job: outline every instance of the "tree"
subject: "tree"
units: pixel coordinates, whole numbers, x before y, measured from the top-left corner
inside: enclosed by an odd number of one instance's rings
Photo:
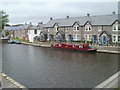
[[[10,15],[6,14],[7,13],[1,10],[0,11],[0,29],[4,29],[4,26],[9,22],[8,18],[9,16]]]

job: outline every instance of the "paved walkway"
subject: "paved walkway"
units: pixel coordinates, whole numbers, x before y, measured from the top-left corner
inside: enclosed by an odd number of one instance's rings
[[[0,88],[15,88],[19,90],[21,89],[22,90],[22,89],[27,90],[28,90],[28,89],[14,80],[3,73],[0,73],[0,80],[1,84]]]
[[[119,83],[120,79],[120,71],[116,73],[110,77],[100,84],[95,87],[96,88],[118,88],[120,85]]]

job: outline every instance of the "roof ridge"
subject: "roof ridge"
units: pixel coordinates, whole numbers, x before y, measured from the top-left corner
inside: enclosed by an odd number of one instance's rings
[[[66,18],[62,18],[52,19],[55,20],[59,20],[68,19],[81,18],[87,18],[88,16],[80,16],[78,17],[72,17]],[[93,17],[106,16],[113,16],[113,14],[109,14],[105,15],[97,15],[90,16],[89,17]],[[119,14],[114,14],[115,16]]]

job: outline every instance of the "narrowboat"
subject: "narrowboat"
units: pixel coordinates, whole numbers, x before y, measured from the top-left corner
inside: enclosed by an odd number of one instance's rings
[[[98,50],[96,48],[92,48],[88,45],[90,44],[77,44],[63,43],[55,43],[50,45],[52,46],[50,47],[63,49],[73,50],[87,52],[96,52]]]
[[[13,40],[8,40],[8,43],[11,44],[21,44],[21,41]]]

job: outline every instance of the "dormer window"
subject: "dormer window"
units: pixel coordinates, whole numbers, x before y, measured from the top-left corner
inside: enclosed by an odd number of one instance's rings
[[[75,31],[79,31],[79,26],[74,26],[73,29]]]
[[[118,31],[119,29],[118,23],[117,21],[114,25],[113,23],[113,31]]]
[[[50,32],[50,29],[48,27],[48,32]]]
[[[120,24],[118,24],[118,30],[120,30]]]
[[[98,26],[98,31],[102,31],[102,27],[100,26]]]
[[[80,29],[79,25],[77,24],[79,23],[75,23],[73,27],[73,31],[79,31]]]
[[[58,31],[58,27],[56,25],[55,27],[56,33]]]
[[[85,31],[91,31],[92,29],[91,25],[85,25]]]
[[[79,30],[79,27],[77,27],[77,30]]]
[[[35,34],[37,34],[37,30],[35,28],[34,33]]]

